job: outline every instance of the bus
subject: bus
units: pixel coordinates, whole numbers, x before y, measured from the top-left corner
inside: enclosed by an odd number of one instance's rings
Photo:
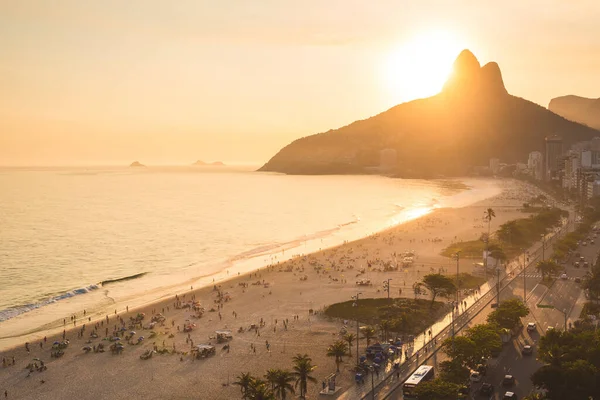
[[[416,399],[417,397],[413,394],[414,390],[420,383],[428,381],[434,378],[434,370],[433,366],[425,365],[421,365],[404,383],[402,388],[403,390],[403,394],[405,399]]]

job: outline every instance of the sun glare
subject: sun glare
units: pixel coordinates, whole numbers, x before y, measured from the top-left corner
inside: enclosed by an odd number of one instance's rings
[[[464,44],[448,32],[430,32],[414,36],[388,54],[383,66],[382,83],[389,92],[394,101],[408,101],[433,95],[439,92],[451,71],[453,61],[464,48]]]

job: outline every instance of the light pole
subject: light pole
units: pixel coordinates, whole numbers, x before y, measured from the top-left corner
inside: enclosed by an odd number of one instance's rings
[[[384,286],[384,290],[387,290],[387,295],[388,301],[390,298],[390,282],[392,279],[393,278],[389,278],[383,281]]]
[[[496,269],[497,275],[497,303],[499,307],[500,299],[500,268],[498,268]]]
[[[371,365],[369,369],[370,371],[372,387],[371,394],[372,392],[372,398],[373,400],[375,399],[374,386],[374,376],[373,378],[374,372],[374,367],[372,366]]]
[[[359,297],[362,293],[360,292],[355,295],[357,296],[352,296],[352,299],[355,299],[354,305],[356,308],[356,360],[356,364],[358,367],[359,363],[359,322],[358,315],[359,317],[358,310],[358,305]]]
[[[526,298],[527,294],[526,287],[526,280],[525,271],[527,267],[527,262],[529,261],[528,252],[523,249],[522,248],[523,254],[523,271],[522,269],[523,277],[523,285],[524,287],[523,302],[526,306]],[[526,260],[526,256],[527,254],[527,258]]]
[[[542,261],[545,261],[545,234],[541,234],[542,242]]]
[[[460,251],[457,251],[455,255],[456,255],[456,302],[458,305],[459,297],[459,267],[460,255]]]
[[[452,344],[454,350],[455,343],[454,341],[455,335],[455,324],[454,319],[455,303],[453,302],[451,302],[452,311],[451,312],[452,323],[451,326]]]
[[[484,261],[484,278],[487,283],[487,265],[488,251],[489,235],[489,233],[487,238],[486,236],[485,242]]]

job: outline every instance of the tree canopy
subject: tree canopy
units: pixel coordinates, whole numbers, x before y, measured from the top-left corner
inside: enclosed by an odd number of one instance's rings
[[[428,274],[423,277],[422,284],[431,292],[432,296],[432,304],[434,303],[437,296],[448,297],[456,291],[456,287],[451,278],[441,274]]]
[[[431,381],[422,383],[416,387],[414,393],[421,400],[456,400],[459,389],[459,385],[439,379],[436,379]]]
[[[512,330],[520,324],[520,319],[528,315],[529,314],[529,310],[521,300],[517,299],[512,299],[500,303],[497,309],[488,315],[487,320],[490,323],[506,329]]]

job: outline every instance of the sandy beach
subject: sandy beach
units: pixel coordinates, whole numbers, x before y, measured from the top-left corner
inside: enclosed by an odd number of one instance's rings
[[[61,358],[51,357],[52,342],[63,340],[63,333],[44,338],[43,333],[31,339],[27,351],[24,344],[2,353],[3,366],[0,370],[0,395],[6,390],[8,399],[91,399],[106,398],[183,399],[236,399],[241,397],[239,387],[231,384],[240,373],[248,372],[261,377],[268,368],[292,368],[291,358],[297,353],[307,353],[318,367],[313,375],[319,383],[309,386],[308,398],[317,398],[321,381],[336,370],[334,360],[326,356],[326,348],[338,337],[343,321],[331,321],[319,312],[329,304],[348,300],[360,289],[363,298],[387,296],[382,287],[383,279],[391,278],[391,296],[413,297],[412,284],[430,272],[455,273],[455,261],[440,256],[440,251],[452,242],[475,239],[488,229],[482,218],[484,210],[491,206],[497,215],[492,222],[492,231],[504,222],[525,216],[519,209],[524,202],[540,193],[538,189],[518,181],[498,180],[502,194],[464,208],[436,210],[428,215],[360,240],[263,268],[256,272],[217,282],[212,286],[188,291],[140,309],[121,309],[101,319],[89,319],[79,312],[74,320],[66,319],[64,336],[71,342]],[[123,337],[124,351],[115,356],[107,349],[111,343],[102,339],[125,325],[127,335],[130,318],[145,312],[144,325],[160,312],[166,320],[153,326],[156,337],[150,338],[150,329],[136,328],[131,343],[141,336],[145,338],[140,344],[128,344]],[[383,273],[384,262],[396,265],[399,254],[409,249],[418,255],[413,266]],[[190,354],[192,344],[215,344],[216,355],[195,361]],[[345,357],[336,383],[344,388],[354,385],[349,367],[353,364],[353,358]],[[228,351],[213,338],[216,330],[231,330],[233,335]],[[140,355],[153,348],[170,350],[171,354],[154,354],[150,360],[141,360]],[[205,311],[200,319],[191,308],[176,308],[195,300]],[[48,369],[30,373],[26,366],[38,358]],[[460,272],[473,272],[473,260],[460,260]],[[107,352],[83,352],[84,345],[94,347],[103,342]],[[370,279],[373,285],[357,288],[356,279]],[[189,334],[182,331],[187,320],[196,325]],[[90,333],[95,330],[99,337],[90,340]],[[248,329],[253,323],[260,327],[257,331]],[[362,267],[366,272],[357,277]]]

